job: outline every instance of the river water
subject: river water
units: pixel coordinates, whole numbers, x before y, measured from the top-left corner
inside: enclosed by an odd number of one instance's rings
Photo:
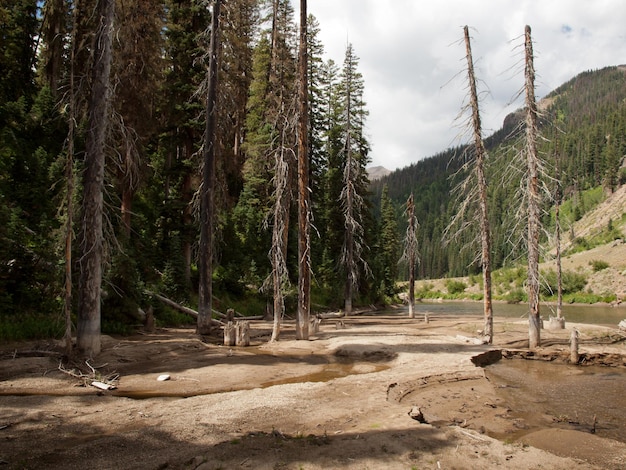
[[[502,360],[497,363],[486,367],[486,375],[496,387],[497,393],[512,412],[513,417],[523,418],[531,427],[559,427],[594,433],[599,436],[614,439],[626,443],[626,371],[622,368],[614,368],[595,366],[575,366],[528,360]]]
[[[626,308],[622,307],[616,308],[604,305],[600,306],[594,305],[563,305],[563,314],[567,322],[582,323],[612,326],[616,326],[621,320],[626,319]],[[460,302],[438,302],[424,301],[415,303],[416,317],[422,316],[426,311],[431,319],[441,316],[458,315],[483,315],[483,303],[470,301]],[[513,318],[522,319],[527,318],[529,310],[527,304],[517,304],[493,303],[494,318]],[[556,306],[542,304],[540,314],[546,320],[551,316],[556,316]],[[402,308],[384,313],[403,315],[407,313],[408,308]]]
[[[577,366],[532,360],[503,360],[486,367],[486,375],[497,388],[497,393],[512,411],[513,415],[524,419],[532,427],[560,427],[594,433],[599,436],[610,438],[626,443],[626,368],[613,368],[597,366]],[[626,307],[564,305],[563,314],[567,322],[603,325],[615,327],[621,320],[626,319]],[[427,312],[430,318],[483,314],[483,302],[416,302],[416,317]],[[524,304],[493,303],[494,318],[526,319],[528,314],[528,306]],[[556,317],[555,306],[541,304],[541,315],[545,320],[551,315]],[[406,314],[406,309],[399,309],[399,314]]]

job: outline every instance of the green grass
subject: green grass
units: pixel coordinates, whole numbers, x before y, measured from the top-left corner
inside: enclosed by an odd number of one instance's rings
[[[55,318],[39,314],[26,314],[22,315],[4,315],[0,316],[0,341],[17,341],[39,339],[61,338],[64,334],[65,324],[59,317]]]

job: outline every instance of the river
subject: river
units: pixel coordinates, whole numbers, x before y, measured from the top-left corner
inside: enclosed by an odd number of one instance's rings
[[[621,320],[626,319],[626,307],[613,307],[606,305],[563,305],[563,314],[567,322],[582,323],[610,326],[616,326]],[[438,316],[455,315],[483,315],[483,302],[467,301],[460,302],[454,301],[437,302],[433,301],[422,301],[415,304],[416,317],[423,316],[426,311],[432,320]],[[495,318],[510,318],[523,319],[528,316],[528,304],[511,304],[495,302],[493,308]],[[541,304],[541,315],[546,321],[550,315],[556,316],[556,306],[549,304]],[[401,315],[406,314],[407,307],[384,312]]]

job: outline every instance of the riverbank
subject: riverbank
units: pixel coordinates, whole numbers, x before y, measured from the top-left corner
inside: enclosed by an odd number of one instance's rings
[[[271,322],[252,323],[252,347],[228,348],[211,341],[205,343],[189,329],[168,329],[128,338],[104,338],[103,354],[90,364],[103,376],[119,375],[116,390],[101,391],[59,370],[56,345],[18,344],[2,348],[0,364],[0,458],[7,468],[216,469],[220,468],[299,469],[516,468],[546,468],[557,469],[618,468],[626,466],[626,444],[596,434],[550,426],[528,429],[527,441],[506,429],[519,431],[520,419],[512,417],[513,410],[497,396],[497,385],[488,380],[483,369],[472,364],[472,358],[491,349],[522,350],[528,328],[524,320],[496,319],[493,347],[471,341],[482,322],[480,316],[434,316],[429,323],[399,315],[377,314],[322,321],[320,332],[309,341],[295,341],[293,323],[286,323],[279,342],[268,344]],[[581,353],[626,355],[626,349],[615,328],[576,324],[581,334]],[[545,346],[536,353],[566,355],[568,331],[542,331]],[[558,429],[557,439],[539,439],[540,433]],[[411,417],[409,413],[421,408],[425,423]],[[47,349],[51,355],[36,357],[34,351]],[[75,364],[75,368],[90,371],[85,364]],[[580,453],[593,448],[593,458]],[[165,373],[171,380],[156,381]]]

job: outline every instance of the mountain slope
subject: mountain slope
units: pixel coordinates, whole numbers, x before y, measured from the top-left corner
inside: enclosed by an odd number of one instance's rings
[[[552,192],[555,158],[559,156],[564,197],[569,202],[570,212],[563,214],[562,222],[563,230],[567,230],[589,210],[582,195],[587,190],[602,187],[609,191],[616,190],[626,182],[626,170],[622,167],[623,157],[626,153],[626,67],[620,66],[582,73],[559,87],[542,100],[541,134],[544,138],[539,145],[539,151],[546,162],[549,175],[546,189]],[[450,194],[461,175],[454,176],[469,157],[468,147],[458,147],[441,153],[394,172],[372,183],[372,204],[378,204],[383,185],[387,185],[390,197],[396,206],[400,227],[404,227],[402,207],[412,192],[416,202],[416,214],[420,223],[420,245],[422,254],[419,275],[425,278],[459,276],[478,272],[479,267],[475,260],[475,249],[462,249],[473,236],[469,233],[458,242],[443,243],[444,230],[457,208],[458,200]],[[493,265],[497,268],[523,255],[521,243],[509,243],[519,238],[512,228],[515,224],[513,216],[521,209],[518,193],[524,163],[518,152],[523,146],[523,110],[518,110],[505,118],[502,128],[487,138],[485,142],[489,155],[489,209],[493,243]],[[546,217],[544,222],[548,231],[552,231],[550,218]],[[552,203],[546,198],[545,209],[548,214]],[[622,217],[616,213],[611,220],[616,221]]]

